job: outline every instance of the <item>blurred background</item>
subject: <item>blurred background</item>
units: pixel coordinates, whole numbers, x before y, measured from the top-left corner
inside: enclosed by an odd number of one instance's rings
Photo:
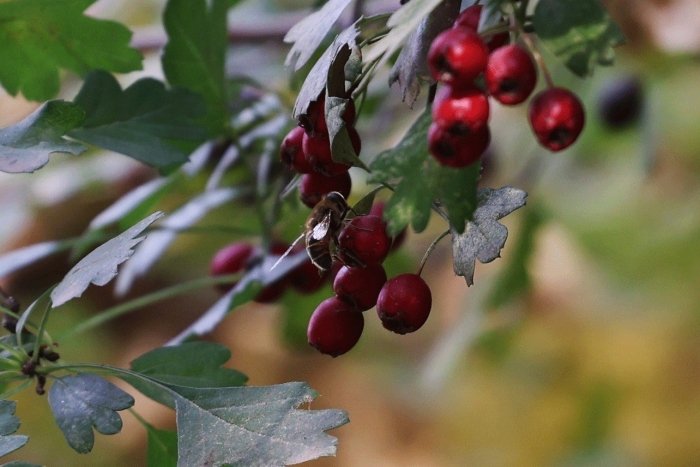
[[[503,221],[511,233],[500,260],[477,267],[474,287],[452,273],[450,242],[441,242],[422,274],[433,290],[433,308],[427,324],[415,334],[400,336],[384,331],[373,310],[366,312],[365,332],[356,348],[335,360],[315,353],[305,342],[306,320],[318,303],[331,294],[329,286],[308,297],[289,292],[275,305],[248,304],[235,311],[207,338],[226,344],[234,353],[229,365],[249,375],[251,386],[306,380],[320,394],[310,407],[347,409],[351,423],[332,432],[339,440],[337,457],[314,461],[310,465],[454,466],[605,465],[700,465],[700,204],[700,3],[695,0],[608,0],[603,2],[628,39],[617,51],[616,66],[597,69],[593,79],[579,80],[548,57],[556,82],[574,89],[586,103],[587,125],[579,142],[563,153],[551,154],[537,146],[526,121],[526,107],[492,106],[492,146],[481,184],[493,187],[512,185],[529,191],[528,205]],[[125,157],[94,151],[79,157],[53,156],[49,165],[35,174],[0,175],[0,252],[42,241],[80,236],[94,216],[132,188],[156,174]],[[227,64],[230,75],[246,74],[278,93],[283,104],[291,107],[300,79],[282,65],[289,46],[280,41],[287,29],[307,13],[314,2],[261,0],[242,2],[229,16],[232,39]],[[208,289],[137,311],[60,346],[62,358],[127,366],[132,359],[172,338],[218,298],[217,291]],[[55,466],[144,464],[145,431],[132,415],[124,413],[125,428],[118,436],[98,436],[93,455],[80,456],[69,449],[51,418],[45,399],[28,390],[18,397],[19,432],[33,439],[15,458]],[[233,240],[256,237],[211,231],[183,235],[128,298],[207,274],[211,254]],[[371,87],[369,104],[358,120],[365,161],[396,143],[420,109],[410,110],[380,74]],[[159,57],[164,38],[159,18],[165,1],[100,0],[89,9],[90,14],[123,22],[135,30],[134,43],[146,52],[145,70],[122,77],[124,84],[143,76],[161,76]],[[65,255],[26,268],[0,282],[26,306],[71,267]],[[51,330],[57,334],[116,302],[109,287],[95,288],[51,319]],[[424,233],[414,234],[386,261],[389,275],[415,270],[427,246],[445,227],[435,218]],[[0,127],[19,121],[39,105],[0,93]],[[257,227],[246,225],[252,207],[238,205],[219,208],[206,221],[252,231]],[[136,395],[136,412],[160,428],[174,428],[172,412]],[[300,231],[306,211],[291,209],[282,234],[290,241]],[[353,170],[353,201],[367,191],[362,172]],[[66,74],[62,97],[73,99],[81,81]],[[368,11],[391,11],[399,1],[365,2]],[[522,287],[523,292],[508,300],[497,299],[499,287]],[[185,186],[179,198],[166,200],[160,208],[166,209],[189,197]]]

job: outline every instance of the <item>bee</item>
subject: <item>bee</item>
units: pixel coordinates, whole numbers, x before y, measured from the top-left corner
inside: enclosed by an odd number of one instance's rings
[[[338,235],[348,212],[352,210],[341,193],[334,191],[326,194],[315,206],[306,221],[304,233],[297,238],[283,255],[276,262],[271,269],[277,266],[293,249],[300,240],[304,237],[307,253],[312,263],[319,269],[320,274],[331,268],[332,263],[338,243]]]

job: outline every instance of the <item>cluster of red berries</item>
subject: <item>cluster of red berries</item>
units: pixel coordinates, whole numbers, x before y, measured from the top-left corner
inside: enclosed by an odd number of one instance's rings
[[[299,126],[291,130],[283,140],[280,150],[280,157],[283,163],[290,169],[302,175],[299,186],[300,198],[305,205],[312,208],[319,202],[324,195],[332,191],[336,191],[347,197],[351,190],[351,179],[348,171],[351,166],[333,161],[327,124],[325,118],[325,93],[321,93],[317,100],[310,103],[306,114],[300,118]],[[347,106],[342,116],[355,152],[358,156],[361,149],[361,139],[354,126],[356,111],[353,99],[349,97]]]
[[[435,96],[432,109],[433,122],[428,132],[429,150],[433,157],[441,164],[452,167],[466,167],[479,159],[490,143],[490,131],[488,125],[490,112],[489,95],[506,106],[516,105],[526,101],[534,89],[537,81],[537,69],[529,53],[518,44],[507,44],[509,38],[507,33],[496,34],[487,43],[477,32],[482,6],[474,5],[462,11],[451,29],[444,31],[434,39],[428,53],[428,64],[433,78],[443,84]],[[553,151],[559,151],[569,146],[576,140],[584,125],[584,110],[580,101],[570,90],[551,86],[535,96],[530,103],[528,117],[535,136],[542,145]],[[483,75],[483,85],[476,84]]]
[[[376,306],[377,314],[385,328],[399,334],[410,333],[420,328],[428,318],[432,302],[430,289],[422,278],[415,274],[402,274],[388,280],[382,264],[388,253],[402,242],[402,234],[392,239],[386,231],[386,225],[382,218],[383,204],[375,204],[369,214],[355,217],[349,221],[340,234],[338,240],[338,266],[342,263],[333,280],[334,296],[321,302],[311,316],[307,331],[308,343],[321,352],[335,357],[349,351],[359,340],[364,327],[364,312]]]

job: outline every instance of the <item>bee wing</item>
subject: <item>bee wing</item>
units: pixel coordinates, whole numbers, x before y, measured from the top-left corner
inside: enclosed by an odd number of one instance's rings
[[[311,238],[315,240],[321,240],[326,237],[328,233],[330,228],[331,218],[331,214],[332,213],[328,212],[319,223],[314,226],[311,233]]]
[[[270,271],[274,269],[282,260],[288,256],[299,241],[303,238],[303,234],[296,238],[295,240],[283,254],[279,257],[275,263],[271,266]]]

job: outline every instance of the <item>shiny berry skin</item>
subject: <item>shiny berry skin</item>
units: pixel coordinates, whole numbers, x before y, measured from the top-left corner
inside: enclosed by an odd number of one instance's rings
[[[312,172],[313,168],[308,162],[304,153],[302,145],[304,133],[304,129],[300,127],[295,127],[287,134],[281,144],[280,151],[280,160],[289,168],[303,174]]]
[[[483,128],[476,132],[465,135],[459,135],[452,133],[433,123],[429,128],[428,133],[428,144],[430,154],[442,165],[455,168],[459,168],[469,166],[478,160],[490,144],[490,131],[488,126],[484,126]]]
[[[352,184],[350,174],[347,171],[336,176],[328,177],[318,173],[312,173],[303,175],[300,182],[299,189],[301,201],[307,206],[311,208],[315,207],[324,195],[330,192],[335,191],[339,192],[346,198],[349,196]]]
[[[380,290],[387,280],[387,276],[383,267],[379,264],[368,264],[365,268],[343,266],[337,274],[333,283],[333,290],[340,299],[351,304],[359,311],[365,311],[375,306]]]
[[[478,33],[478,29],[482,10],[482,5],[472,5],[461,12],[453,24],[453,28],[465,28]],[[492,51],[508,43],[510,39],[508,32],[503,32],[494,35],[485,42],[489,50]]]
[[[487,125],[490,112],[488,97],[476,87],[455,88],[450,86],[443,86],[436,95],[432,110],[433,123],[454,134],[464,135],[478,131]]]
[[[608,84],[601,90],[598,100],[598,113],[600,118],[604,124],[613,129],[619,129],[634,123],[639,119],[641,113],[643,100],[643,91],[641,81],[635,76],[624,76]]]
[[[478,75],[485,70],[489,52],[487,47],[477,33],[465,28],[456,28],[443,31],[434,39],[428,53],[428,65],[433,78],[444,83],[456,86],[465,86],[471,84]]]
[[[404,334],[416,331],[425,323],[431,310],[432,298],[430,289],[420,276],[413,274],[402,274],[387,281],[380,292],[376,306],[378,315],[386,329],[399,334]]]
[[[320,303],[314,311],[309,321],[307,332],[308,343],[322,353],[335,357],[344,354],[354,347],[359,340],[363,330],[364,324],[363,314],[353,309],[351,305],[334,296]]]
[[[344,228],[339,235],[339,254],[340,258],[346,265],[355,266],[364,266],[381,263],[386,258],[391,246],[391,238],[387,235],[384,222],[380,217],[371,215],[354,217]]]
[[[247,264],[256,252],[256,248],[251,244],[244,242],[237,242],[228,245],[217,251],[210,262],[210,275],[217,276],[237,273],[245,269]],[[228,284],[220,284],[216,287],[223,291],[227,291],[235,285],[235,282]]]
[[[397,249],[404,243],[406,236],[407,232],[407,228],[403,228],[397,235],[392,238],[392,242],[391,246],[390,251],[393,251]],[[377,216],[384,220],[383,216],[385,205],[383,202],[375,202],[372,206],[368,214]],[[386,221],[384,221],[385,229],[386,227]],[[388,232],[387,230],[387,235],[389,235]]]
[[[265,286],[253,300],[259,303],[272,303],[278,300],[284,293],[290,284],[289,276],[285,276],[276,281]],[[280,242],[275,242],[270,246],[269,255],[281,255],[285,253],[290,245]]]
[[[496,49],[489,57],[485,74],[485,82],[489,93],[497,100],[505,105],[515,105],[521,103],[527,99],[535,88],[537,77],[536,67],[530,55],[518,45],[513,44]]]
[[[552,151],[560,151],[571,145],[579,136],[584,126],[585,120],[585,114],[583,106],[577,96],[567,89],[554,87],[545,90],[536,95],[530,102],[528,117],[534,133],[540,144]]]

